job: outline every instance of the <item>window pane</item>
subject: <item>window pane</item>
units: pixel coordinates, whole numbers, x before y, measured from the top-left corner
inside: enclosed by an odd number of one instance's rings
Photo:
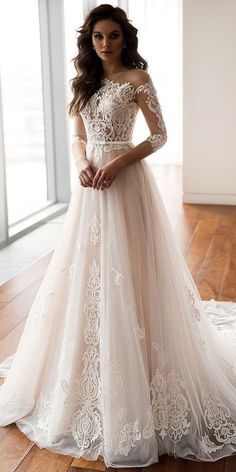
[[[76,31],[81,28],[84,21],[83,12],[83,3],[76,0],[64,0],[64,17],[65,35],[65,39],[66,69],[66,78],[68,97],[68,103],[72,100],[72,95],[70,85],[70,80],[76,76],[76,71],[73,64],[72,59],[78,54],[77,43],[77,37],[78,33]],[[72,188],[78,177],[71,152],[71,169],[70,167],[71,175],[71,182]],[[69,121],[69,126],[70,148],[71,150],[71,140],[73,132],[73,119],[68,117]]]
[[[12,224],[47,205],[47,182],[45,152],[44,121],[42,85],[40,38],[38,4],[37,0],[10,0],[6,2],[0,2],[0,51],[4,133],[6,164],[8,211],[9,224]]]

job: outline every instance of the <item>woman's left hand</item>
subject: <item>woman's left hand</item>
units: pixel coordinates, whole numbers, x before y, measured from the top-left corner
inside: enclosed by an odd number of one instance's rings
[[[103,190],[109,188],[119,173],[121,169],[121,167],[117,162],[113,161],[112,161],[107,164],[99,168],[96,173],[93,179],[93,183],[92,188],[95,189],[99,190],[99,189]]]

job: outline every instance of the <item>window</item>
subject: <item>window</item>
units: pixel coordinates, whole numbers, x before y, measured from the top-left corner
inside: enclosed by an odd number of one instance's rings
[[[1,56],[1,76],[2,98],[3,129],[4,133],[6,182],[8,209],[8,221],[10,225],[40,209],[47,203],[47,180],[45,150],[44,113],[43,106],[41,56],[40,45],[38,5],[36,0],[21,0],[21,2],[9,1],[1,4],[1,25],[0,30]]]
[[[69,155],[67,124],[64,41],[63,2],[51,0],[10,0],[6,2],[0,2],[0,125],[0,234],[0,245],[4,245],[34,227],[44,222],[45,217],[60,213],[66,209],[70,196]]]

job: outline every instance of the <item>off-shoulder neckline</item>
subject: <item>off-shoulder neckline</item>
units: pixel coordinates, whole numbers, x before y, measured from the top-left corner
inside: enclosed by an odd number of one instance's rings
[[[101,82],[105,82],[106,81],[112,83],[121,87],[121,86],[126,85],[130,85],[128,86],[135,88],[133,89],[138,89],[140,87],[145,85],[150,84],[150,76],[148,80],[143,84],[137,85],[137,86],[130,81],[121,82],[115,81],[111,79],[104,77],[106,78],[101,79]]]
[[[104,77],[106,78],[101,79],[102,82],[106,82],[105,81],[113,83],[120,86],[125,85],[129,85],[134,87],[134,88],[136,87],[135,84],[134,84],[130,81],[121,82],[115,81],[111,79]]]

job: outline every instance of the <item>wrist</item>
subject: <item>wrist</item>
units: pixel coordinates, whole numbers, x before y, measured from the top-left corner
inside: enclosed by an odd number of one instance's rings
[[[86,158],[79,158],[75,160],[75,164],[82,164],[88,161]]]

